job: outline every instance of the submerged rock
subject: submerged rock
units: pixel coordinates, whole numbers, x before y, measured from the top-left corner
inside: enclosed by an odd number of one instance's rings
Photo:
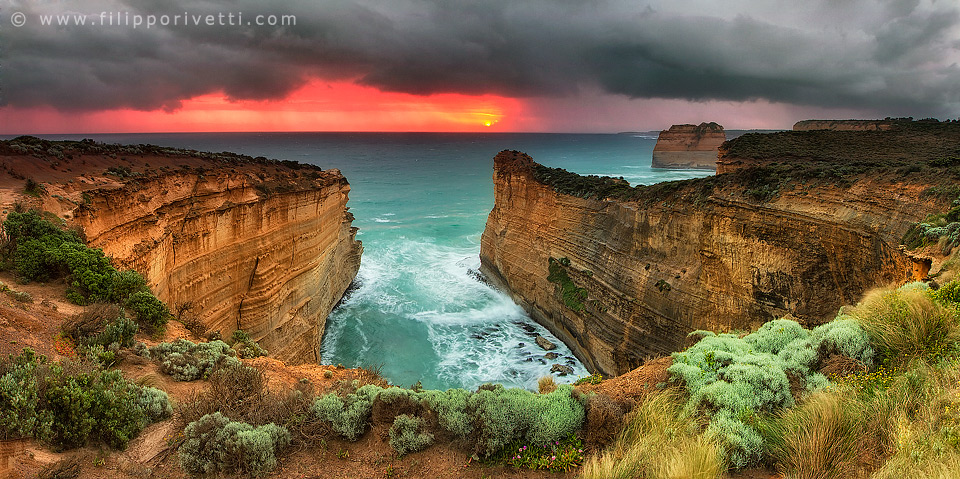
[[[554,352],[549,352],[545,354],[544,357],[549,360],[553,360],[559,357],[559,354]]]
[[[558,364],[553,364],[551,368],[551,373],[558,373],[559,376],[565,376],[569,374],[573,374],[575,370],[569,366]]]

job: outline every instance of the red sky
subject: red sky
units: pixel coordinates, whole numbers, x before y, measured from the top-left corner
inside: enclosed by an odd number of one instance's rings
[[[440,94],[425,96],[386,92],[348,82],[326,82],[318,80],[309,83],[282,100],[260,101],[244,100],[231,102],[221,94],[211,94],[184,100],[182,108],[172,112],[162,111],[113,110],[71,113],[45,108],[0,108],[0,133],[97,133],[242,131],[440,131],[459,132],[537,130],[537,125],[522,121],[523,101],[493,95],[473,96],[458,94]]]
[[[121,133],[154,132],[339,131],[510,132],[605,132],[661,130],[672,124],[717,121],[729,129],[789,129],[796,120],[814,118],[846,118],[858,115],[854,110],[807,108],[762,100],[750,102],[713,101],[699,102],[663,99],[631,99],[598,91],[586,91],[575,97],[518,99],[494,95],[436,94],[427,96],[388,92],[346,81],[332,82],[313,80],[284,99],[263,101],[247,100],[231,101],[222,94],[209,94],[184,100],[181,108],[174,111],[125,109],[88,112],[64,112],[49,107],[33,108],[0,107],[0,134]]]

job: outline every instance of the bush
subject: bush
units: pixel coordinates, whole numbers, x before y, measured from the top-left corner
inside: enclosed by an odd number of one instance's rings
[[[124,379],[119,371],[106,371],[84,368],[72,363],[47,363],[45,357],[36,355],[26,348],[19,356],[9,358],[2,363],[0,382],[0,429],[6,437],[31,437],[62,447],[79,447],[94,439],[99,439],[114,447],[122,447],[149,423],[170,414],[171,408],[166,393],[152,388],[143,388]]]
[[[141,290],[130,295],[125,306],[137,313],[139,321],[144,322],[153,327],[158,329],[164,327],[169,316],[169,312],[165,304],[148,291]]]
[[[561,385],[554,392],[544,395],[537,395],[521,389],[506,389],[499,385],[486,389],[481,388],[469,398],[468,403],[476,425],[476,452],[489,456],[514,441],[521,440],[534,444],[542,444],[552,441],[557,441],[577,431],[583,423],[585,412],[583,404],[573,397],[573,387],[569,385]]]
[[[953,346],[960,337],[960,327],[958,327],[958,310],[935,302],[926,292],[917,290],[876,290],[866,295],[852,313],[867,332],[882,358],[897,364],[904,363],[915,357],[932,357]]]
[[[315,401],[312,409],[315,416],[322,420],[330,423],[335,432],[352,441],[356,440],[366,431],[374,401],[382,390],[379,386],[371,385],[366,385],[342,399],[335,393],[330,393],[319,398]]]
[[[424,422],[422,419],[404,414],[396,417],[393,424],[389,430],[390,444],[397,453],[402,456],[412,452],[420,451],[434,443],[434,437],[431,433],[421,432],[424,427]]]
[[[937,302],[944,305],[948,305],[956,303],[960,303],[960,280],[954,280],[942,286],[938,290],[930,292],[931,297]]]
[[[113,279],[113,283],[110,300],[124,305],[132,295],[139,292],[150,292],[145,279],[137,272],[133,270],[127,270],[120,272],[114,272]]]
[[[290,443],[290,434],[285,428],[271,424],[256,427],[243,422],[235,422],[217,412],[205,416],[187,425],[184,431],[185,440],[179,451],[180,465],[187,471],[194,474],[236,473],[241,472],[256,476],[261,475],[274,469],[277,464],[276,456],[280,450]]]
[[[170,343],[161,343],[149,349],[149,357],[156,360],[161,361],[161,371],[172,376],[177,381],[191,381],[208,377],[215,367],[231,363],[240,363],[234,356],[235,352],[226,344],[220,340],[197,344],[182,338]]]
[[[234,331],[231,340],[233,347],[236,350],[238,358],[249,359],[268,355],[268,351],[263,348],[255,341],[251,339],[247,333],[239,329]]]
[[[791,378],[810,392],[826,387],[830,383],[822,374],[814,372],[815,367],[829,354],[841,354],[855,359],[870,367],[873,354],[867,334],[856,321],[840,316],[837,320],[808,331],[792,320],[782,319],[767,322],[756,331],[742,338],[732,334],[694,333],[706,336],[684,352],[674,353],[674,363],[668,370],[673,380],[682,382],[690,393],[686,408],[690,415],[703,410],[711,419],[707,431],[709,437],[720,441],[728,450],[732,465],[742,467],[759,460],[762,447],[760,436],[747,422],[757,414],[771,412],[796,404],[791,387]]]

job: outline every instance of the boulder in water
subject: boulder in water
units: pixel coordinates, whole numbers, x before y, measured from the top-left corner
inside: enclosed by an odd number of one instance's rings
[[[549,352],[545,354],[544,357],[549,360],[553,360],[559,357],[559,354],[554,352]]]
[[[543,349],[548,351],[556,349],[556,345],[547,339],[540,335],[535,338],[536,343]]]
[[[551,368],[551,373],[558,373],[559,376],[565,376],[569,374],[573,374],[574,370],[569,366],[558,364],[553,364]]]

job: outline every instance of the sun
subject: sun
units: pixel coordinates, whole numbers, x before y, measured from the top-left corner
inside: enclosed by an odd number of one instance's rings
[[[484,126],[489,127],[491,127],[493,123],[492,121],[488,120],[484,122]]]

